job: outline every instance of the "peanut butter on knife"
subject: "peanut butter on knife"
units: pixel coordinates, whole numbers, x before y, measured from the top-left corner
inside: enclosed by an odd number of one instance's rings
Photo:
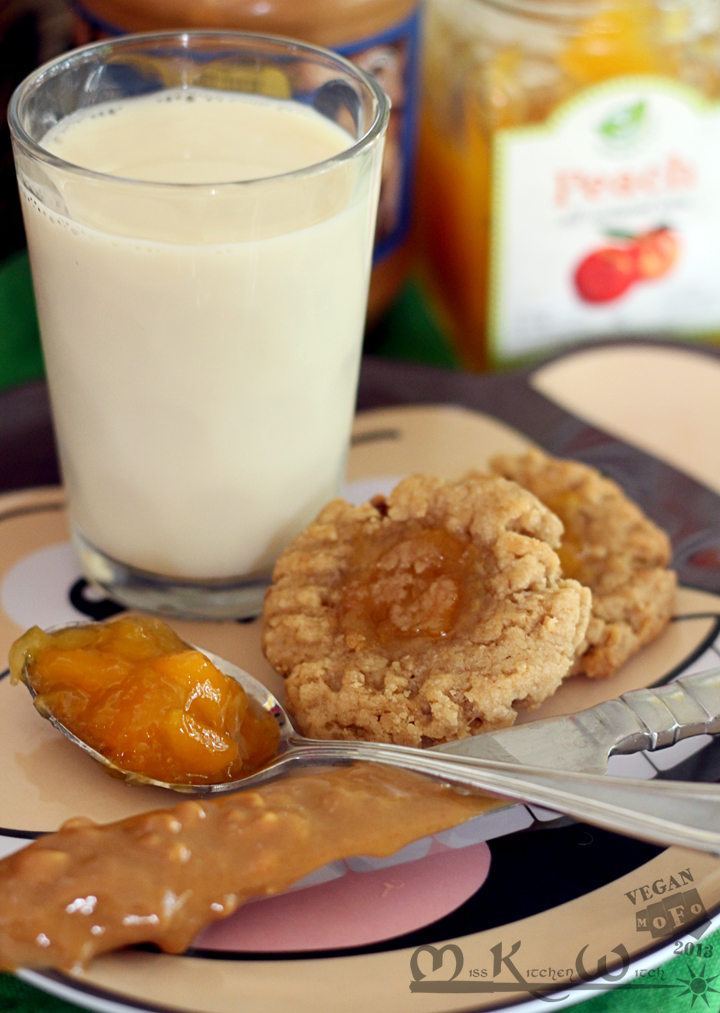
[[[103,826],[78,818],[0,862],[0,967],[10,969],[22,966],[79,970],[100,953],[144,942],[154,943],[167,952],[183,952],[203,927],[234,912],[247,899],[279,893],[310,872],[334,860],[360,854],[386,857],[420,837],[443,831],[503,803],[482,796],[460,794],[447,786],[404,771],[366,764],[297,776],[211,801],[184,801],[173,809],[152,812]]]

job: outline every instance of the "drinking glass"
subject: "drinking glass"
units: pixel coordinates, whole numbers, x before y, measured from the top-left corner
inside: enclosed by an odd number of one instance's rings
[[[350,434],[365,314],[388,100],[374,80],[344,59],[322,49],[281,39],[230,32],[185,32],[130,36],[86,46],[38,69],[19,86],[10,103],[9,115],[51,401],[74,544],[86,576],[120,603],[157,613],[219,620],[257,615],[277,555],[340,489]],[[202,101],[205,106],[241,98],[325,118],[347,133],[347,148],[322,162],[276,175],[233,181],[175,182],[140,180],[74,165],[42,146],[49,131],[58,136],[81,117],[111,116],[135,101]]]

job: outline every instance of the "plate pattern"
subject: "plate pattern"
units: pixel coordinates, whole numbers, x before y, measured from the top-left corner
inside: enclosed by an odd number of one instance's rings
[[[652,967],[667,958],[673,939],[705,939],[720,904],[720,860],[677,849],[662,850],[574,823],[538,807],[514,805],[478,818],[464,827],[416,843],[386,861],[358,857],[318,871],[285,896],[256,902],[198,938],[190,952],[180,958],[142,950],[102,957],[82,978],[23,971],[25,980],[94,1010],[158,1009],[221,1013],[241,1007],[249,1013],[285,1013],[289,1001],[319,1011],[349,1010],[428,1011],[491,1009],[521,1002],[525,1013],[547,1007],[546,995],[560,1008],[627,979],[633,968]],[[573,454],[620,478],[632,474],[633,493],[647,506],[648,489],[661,490],[659,509],[673,536],[683,580],[673,621],[661,638],[630,662],[608,685],[572,679],[532,717],[571,712],[632,689],[720,666],[720,585],[711,553],[720,527],[717,496],[701,486],[702,496],[687,498],[687,475],[669,492],[668,467],[575,420],[547,402],[528,423],[526,395],[522,419],[492,405],[492,416],[474,408],[410,405],[359,414],[348,469],[348,497],[357,500],[386,489],[405,473],[424,471],[452,477],[484,464],[491,453],[522,451],[533,438],[554,452]],[[112,782],[36,718],[28,697],[0,677],[0,765],[7,788],[0,800],[0,855],[7,854],[80,811],[103,821],[174,802],[165,793]],[[108,616],[116,606],[94,593],[82,579],[70,549],[62,491],[48,488],[0,497],[0,648],[4,651],[25,626]],[[720,780],[720,745],[704,735],[659,752],[612,758],[611,771],[622,776]],[[235,661],[281,693],[280,681],[261,656],[258,624],[175,624],[183,636]],[[421,375],[407,390],[417,401],[432,400]]]

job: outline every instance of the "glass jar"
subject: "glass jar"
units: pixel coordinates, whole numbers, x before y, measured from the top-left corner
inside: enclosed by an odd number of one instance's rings
[[[648,333],[704,337],[720,335],[720,17],[717,0],[430,0],[427,16],[426,74],[418,188],[419,235],[424,276],[466,365],[476,369],[519,363],[551,348],[588,338]]]
[[[336,50],[377,79],[393,103],[387,134],[367,318],[372,322],[387,307],[407,276],[409,253],[408,248],[415,168],[420,0],[214,0],[209,4],[199,4],[194,0],[74,0],[76,45],[128,32],[198,28],[242,30],[294,38]]]

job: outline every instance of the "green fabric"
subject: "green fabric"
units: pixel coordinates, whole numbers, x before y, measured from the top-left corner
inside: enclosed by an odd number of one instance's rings
[[[678,956],[643,977],[635,977],[635,972],[630,970],[627,976],[633,978],[632,982],[597,996],[581,1005],[583,1013],[684,1013],[689,1010],[717,1012],[720,1008],[720,930],[694,945],[692,954]]]
[[[417,362],[444,368],[460,368],[458,357],[448,340],[416,281],[411,280],[403,289],[394,304],[367,338],[366,349],[373,353],[401,360]]]
[[[7,974],[0,974],[0,1013],[46,1013],[77,1013],[78,1007],[46,994],[26,984],[14,976]]]
[[[0,264],[0,390],[44,376],[44,368],[38,330],[28,257],[26,252],[22,251],[8,258]]]

